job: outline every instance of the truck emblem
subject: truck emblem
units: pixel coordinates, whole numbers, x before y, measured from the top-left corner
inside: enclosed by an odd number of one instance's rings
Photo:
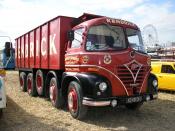
[[[106,64],[110,64],[112,61],[111,56],[108,54],[104,56],[104,63]]]
[[[141,64],[135,60],[132,61],[128,63],[123,65],[129,70],[129,71],[131,74],[135,84],[136,82],[136,80],[142,66],[142,64]]]
[[[132,69],[130,70],[134,70],[138,68],[140,66],[138,64],[134,63],[133,63],[130,68]]]
[[[89,59],[89,57],[87,56],[83,56],[82,59],[82,63],[87,64]]]

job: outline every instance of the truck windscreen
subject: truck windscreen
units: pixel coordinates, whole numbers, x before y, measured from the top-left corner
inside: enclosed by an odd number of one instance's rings
[[[105,24],[103,25],[94,26],[90,27],[90,28],[88,32],[86,44],[86,50],[91,51],[101,51],[114,50],[118,50],[125,49],[127,47],[126,45],[124,33],[123,28],[118,26],[113,26]]]
[[[129,44],[130,47],[137,51],[141,52],[146,53],[145,48],[143,44],[141,34],[139,30],[136,30],[128,28],[127,27],[126,32]]]

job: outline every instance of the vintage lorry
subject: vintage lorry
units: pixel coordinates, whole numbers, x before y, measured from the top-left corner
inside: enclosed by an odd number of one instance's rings
[[[96,15],[84,13],[83,15],[77,18],[63,16],[59,16],[41,25],[21,36],[15,39],[16,43],[16,48],[15,52],[16,58],[16,66],[19,72],[20,87],[22,91],[27,91],[29,95],[34,96],[38,95],[50,98],[52,105],[58,108],[61,108],[67,105],[70,113],[74,118],[79,119],[84,117],[89,107],[94,106],[111,106],[115,107],[119,105],[126,105],[127,108],[132,109],[137,109],[146,101],[152,100],[157,98],[157,79],[154,75],[150,73],[150,57],[145,52],[139,28],[134,24],[125,20],[117,19]]]

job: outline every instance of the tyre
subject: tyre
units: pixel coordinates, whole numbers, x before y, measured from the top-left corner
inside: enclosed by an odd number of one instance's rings
[[[37,96],[37,92],[35,86],[34,87],[35,83],[34,85],[35,81],[33,79],[33,74],[31,73],[30,72],[27,76],[27,91],[30,96]]]
[[[20,83],[20,90],[24,92],[27,91],[26,80],[26,73],[22,72],[21,72],[19,77]]]
[[[141,103],[133,103],[124,105],[127,106],[125,107],[131,110],[136,110],[140,109],[140,108],[143,104],[143,102],[139,102]]]
[[[85,116],[87,112],[88,107],[83,105],[82,102],[83,98],[82,89],[79,83],[75,81],[74,81],[70,82],[70,83],[68,87],[68,107],[69,111],[73,118],[79,119],[83,119]]]
[[[55,77],[52,77],[50,81],[49,88],[49,97],[51,102],[54,107],[58,108],[62,108],[64,104],[65,101],[61,93],[58,81],[57,80]]]
[[[45,79],[43,72],[41,70],[37,70],[36,75],[35,82],[36,80],[36,89],[39,96],[43,96],[44,94],[44,79],[45,81],[44,77]]]

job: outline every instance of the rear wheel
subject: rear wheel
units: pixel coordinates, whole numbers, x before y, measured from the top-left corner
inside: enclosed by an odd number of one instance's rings
[[[143,102],[139,102],[141,103],[136,103],[126,104],[126,108],[127,108],[131,110],[138,110],[143,104]]]
[[[20,81],[20,90],[25,92],[26,90],[27,92],[26,79],[26,73],[22,72],[21,72],[19,77]]]
[[[36,96],[37,94],[35,86],[34,87],[35,83],[34,85],[33,74],[31,73],[30,72],[27,76],[27,91],[30,96]]]
[[[49,97],[53,106],[57,108],[59,108],[63,107],[64,103],[64,99],[61,93],[60,88],[58,82],[55,77],[52,77],[50,81],[49,88]]]
[[[42,71],[41,70],[37,70],[36,75],[36,80],[35,78],[36,82],[36,87],[38,95],[43,96],[44,94],[44,75]]]
[[[68,107],[69,111],[72,116],[73,117],[77,119],[80,119],[84,118],[87,112],[88,107],[83,105],[82,103],[83,97],[82,91],[81,87],[79,83],[75,81],[71,81],[73,82],[70,82],[68,89]]]

